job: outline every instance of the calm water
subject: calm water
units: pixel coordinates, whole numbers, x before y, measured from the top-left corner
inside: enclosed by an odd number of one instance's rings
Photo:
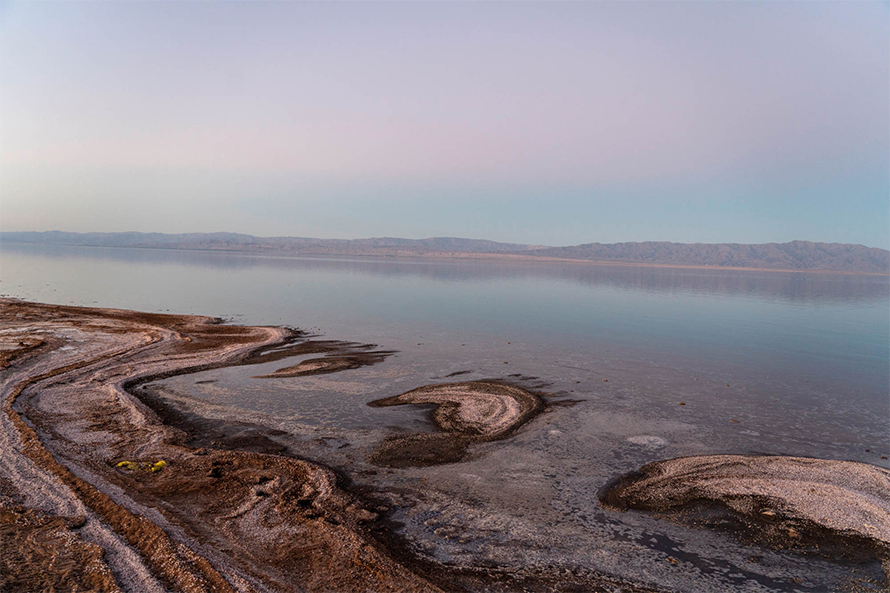
[[[786,554],[768,554],[764,564],[749,565],[750,551],[721,535],[690,530],[641,515],[607,513],[595,504],[595,491],[611,478],[652,460],[689,454],[762,452],[856,460],[889,467],[890,445],[890,288],[887,277],[820,274],[662,269],[550,263],[546,264],[382,258],[286,258],[211,252],[4,245],[0,251],[0,294],[38,301],[220,316],[238,323],[298,326],[330,338],[378,344],[399,353],[378,365],[326,376],[270,380],[251,377],[295,362],[272,363],[268,369],[232,368],[174,378],[161,385],[176,404],[219,418],[239,418],[285,430],[301,452],[382,486],[408,488],[420,479],[434,493],[402,510],[405,535],[421,552],[450,563],[483,556],[500,565],[572,563],[687,590],[721,591],[741,577],[749,590],[823,590],[852,577],[845,567]],[[423,411],[406,408],[370,408],[364,403],[446,378],[457,371],[460,379],[507,378],[577,403],[545,414],[507,441],[479,446],[467,463],[378,474],[363,460],[372,445],[395,429],[429,430]],[[682,571],[656,570],[666,541],[691,564]],[[462,544],[435,536],[436,525],[449,525],[468,535]],[[504,539],[479,526],[497,520],[516,537]],[[485,519],[472,514],[467,499],[486,507]],[[607,557],[595,553],[605,540],[616,553]]]
[[[505,340],[540,349],[544,359],[551,348],[584,348],[593,353],[665,364],[682,364],[741,376],[745,373],[839,383],[862,390],[863,397],[886,398],[890,381],[890,286],[886,277],[790,273],[629,268],[568,264],[545,264],[407,259],[282,258],[222,253],[132,249],[64,248],[5,244],[0,251],[0,294],[48,302],[215,315],[250,324],[285,324],[320,330],[329,337],[376,342],[390,349],[396,339],[403,348],[417,337],[436,340],[428,348],[476,339]]]

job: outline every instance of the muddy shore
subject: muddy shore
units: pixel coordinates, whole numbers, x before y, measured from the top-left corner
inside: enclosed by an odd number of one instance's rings
[[[246,438],[231,438],[231,426],[222,427],[223,441],[196,447],[202,426],[134,396],[135,386],[161,378],[224,366],[272,361],[314,350],[353,364],[367,364],[367,348],[306,345],[298,331],[275,327],[234,327],[209,318],[39,304],[0,299],[0,340],[3,414],[0,418],[0,531],[5,552],[0,563],[3,591],[61,590],[132,591],[279,591],[598,590],[653,591],[602,575],[558,577],[547,573],[517,577],[496,569],[453,569],[415,558],[377,509],[368,505],[374,493],[352,493],[341,487],[346,480],[317,463],[281,454],[255,431]],[[334,372],[347,363],[313,367],[310,372]],[[528,418],[528,400],[520,416]],[[510,430],[513,421],[495,430]]]
[[[236,365],[266,365],[282,360],[281,368],[259,377],[290,381],[377,364],[393,354],[370,345],[316,339],[288,328],[227,326],[212,318],[35,304],[0,298],[0,545],[0,590],[203,591],[659,591],[654,578],[640,584],[569,562],[512,567],[469,552],[474,544],[466,543],[465,561],[453,562],[419,550],[400,524],[407,516],[393,512],[393,501],[406,496],[420,499],[412,515],[446,541],[472,539],[460,525],[495,525],[489,507],[470,507],[435,490],[382,491],[373,476],[354,480],[348,468],[333,470],[281,444],[281,432],[248,419],[214,419],[174,407],[150,384],[164,378]],[[887,561],[890,497],[887,471],[870,465],[786,457],[701,456],[656,462],[615,480],[599,494],[605,509],[647,513],[708,530],[734,529],[758,545],[866,562]],[[375,407],[426,405],[436,431],[396,433],[381,442],[368,461],[382,473],[400,471],[473,472],[466,452],[478,447],[494,458],[507,439],[526,441],[556,403],[503,381],[476,380],[427,385],[369,403]],[[797,472],[795,493],[785,488],[790,468]],[[317,356],[293,365],[292,357]],[[506,472],[503,457],[491,461]],[[832,496],[813,495],[812,487]]]

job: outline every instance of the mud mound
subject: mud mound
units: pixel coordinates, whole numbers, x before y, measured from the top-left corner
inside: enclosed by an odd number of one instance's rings
[[[813,549],[830,555],[853,556],[861,554],[885,559],[890,558],[890,471],[864,463],[782,456],[709,455],[673,459],[649,464],[616,480],[600,493],[600,500],[604,507],[622,511],[630,509],[660,512],[688,523],[736,528],[749,538],[776,547]]]
[[[438,404],[432,418],[439,427],[448,432],[459,433],[485,440],[493,440],[503,437],[533,416],[541,407],[540,398],[522,389],[498,383],[482,381],[471,382],[438,384],[421,387],[394,397],[377,400],[368,404],[375,407],[409,404]]]
[[[514,386],[485,381],[437,384],[421,387],[393,397],[373,401],[368,404],[377,407],[411,404],[435,404],[436,408],[432,414],[432,419],[445,433],[397,435],[383,442],[371,458],[373,463],[398,467],[431,465],[458,461],[464,457],[466,448],[470,443],[496,440],[507,436],[536,415],[543,407],[541,400],[534,394]]]

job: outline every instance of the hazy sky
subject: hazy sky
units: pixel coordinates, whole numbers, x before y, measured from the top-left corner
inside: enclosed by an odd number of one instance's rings
[[[583,2],[319,3],[279,2],[19,3],[0,3],[0,226],[3,230],[140,231],[231,231],[255,234],[351,238],[375,236],[455,236],[556,245],[645,240],[704,242],[838,241],[890,248],[890,8],[887,2]]]

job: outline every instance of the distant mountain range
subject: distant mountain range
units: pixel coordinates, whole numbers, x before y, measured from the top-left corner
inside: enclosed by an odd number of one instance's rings
[[[290,254],[468,257],[498,257],[570,260],[623,264],[833,271],[890,274],[890,251],[859,245],[800,241],[760,244],[691,244],[664,242],[635,242],[608,244],[594,243],[563,247],[505,243],[483,240],[443,237],[425,239],[377,238],[348,240],[289,237],[262,237],[233,233],[199,233],[173,234],[128,232],[124,233],[77,233],[51,231],[47,232],[0,232],[0,242],[69,246],[130,247],[202,250],[222,250]]]
[[[691,244],[664,242],[650,242],[603,244],[596,243],[567,247],[556,247],[537,250],[536,256],[611,262],[688,266],[735,267],[798,270],[825,270],[890,274],[890,251],[851,244],[794,241],[785,243],[747,244],[724,243],[716,244]]]

